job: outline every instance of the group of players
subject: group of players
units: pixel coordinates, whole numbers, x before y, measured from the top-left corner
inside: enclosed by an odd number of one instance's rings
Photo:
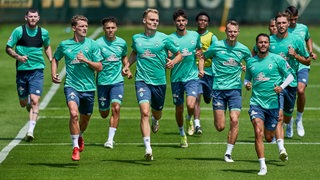
[[[112,149],[114,145],[114,138],[120,118],[120,108],[124,93],[124,77],[133,78],[129,67],[136,63],[135,85],[136,91],[136,96],[140,109],[140,126],[145,148],[145,160],[154,160],[151,145],[150,132],[157,133],[160,127],[160,121],[164,104],[166,89],[166,69],[170,69],[170,74],[173,102],[175,106],[175,117],[180,135],[180,144],[181,148],[187,148],[188,144],[184,126],[184,100],[187,108],[186,123],[187,135],[202,134],[200,122],[200,114],[201,94],[206,104],[212,102],[215,128],[219,131],[223,131],[226,124],[226,111],[229,107],[230,127],[227,140],[227,147],[224,158],[225,162],[234,162],[231,155],[238,136],[239,126],[239,118],[242,106],[242,88],[241,75],[242,71],[246,72],[244,83],[247,90],[252,89],[249,113],[255,132],[255,146],[260,164],[260,170],[258,175],[266,175],[267,171],[264,155],[263,136],[269,143],[276,136],[281,161],[288,161],[288,155],[284,146],[284,138],[283,121],[287,124],[287,137],[293,137],[293,121],[292,117],[296,96],[298,89],[298,112],[296,122],[299,136],[304,136],[304,130],[302,124],[302,115],[305,102],[304,92],[308,81],[310,58],[317,59],[316,55],[312,51],[312,43],[307,26],[297,23],[298,10],[291,5],[283,12],[278,13],[273,21],[270,21],[270,36],[262,33],[257,36],[255,48],[251,51],[244,45],[237,41],[240,31],[239,24],[233,20],[228,21],[226,25],[226,39],[219,41],[215,35],[207,30],[210,22],[210,16],[205,12],[200,12],[196,17],[197,31],[187,30],[188,17],[185,11],[180,9],[175,11],[172,16],[176,29],[174,33],[167,35],[157,30],[159,22],[159,12],[155,9],[148,9],[144,11],[142,20],[145,31],[132,36],[132,53],[127,57],[127,46],[126,41],[116,35],[117,27],[117,19],[113,17],[104,18],[101,22],[105,35],[95,40],[87,38],[88,20],[85,16],[79,15],[73,16],[71,20],[71,28],[74,34],[73,38],[61,42],[53,55],[51,50],[49,34],[47,30],[37,25],[40,18],[37,9],[29,9],[25,16],[26,24],[18,27],[13,31],[7,43],[6,51],[9,55],[17,60],[17,89],[21,107],[26,107],[29,113],[30,120],[25,140],[30,141],[34,139],[33,133],[39,113],[39,103],[43,87],[43,70],[45,66],[42,50],[44,46],[46,55],[51,63],[51,74],[53,83],[61,83],[61,79],[57,73],[59,62],[64,57],[67,71],[64,88],[65,97],[70,114],[69,127],[73,146],[72,160],[80,161],[80,153],[84,148],[84,140],[83,135],[88,125],[93,110],[95,91],[97,90],[100,116],[104,118],[108,117],[111,108],[108,136],[104,146]],[[150,115],[152,124],[149,123]]]

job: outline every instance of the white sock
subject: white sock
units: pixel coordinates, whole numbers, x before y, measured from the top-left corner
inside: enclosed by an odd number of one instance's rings
[[[225,154],[227,154],[231,155],[232,153],[232,149],[233,151],[234,145],[232,144],[227,144],[227,149]]]
[[[108,140],[109,142],[113,142],[113,139],[117,129],[113,127],[109,127]]]
[[[152,151],[150,139],[150,137],[143,137],[144,144],[147,151]]]
[[[34,120],[29,120],[28,131],[28,132],[32,132],[32,134],[36,125],[36,121]]]
[[[266,167],[265,158],[260,158],[258,159],[260,163],[260,169],[265,168]]]
[[[200,127],[200,120],[199,119],[195,119],[194,122],[196,128],[197,126]]]
[[[79,147],[78,141],[79,137],[79,134],[75,134],[77,135],[71,135],[72,145],[73,143],[73,148],[76,147],[80,148]]]
[[[277,139],[277,141],[276,141],[278,146],[279,152],[284,149],[285,149],[284,146],[284,140],[282,139]]]
[[[303,112],[297,112],[296,122],[297,121],[298,121],[302,120]]]
[[[184,127],[178,127],[180,134],[180,136],[185,136]]]

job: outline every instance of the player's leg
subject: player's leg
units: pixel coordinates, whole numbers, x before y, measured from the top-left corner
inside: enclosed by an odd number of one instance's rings
[[[27,78],[28,80],[29,86],[29,90],[30,105],[29,120],[29,124],[26,137],[26,141],[30,141],[34,139],[33,133],[34,135],[34,129],[36,125],[36,122],[38,119],[39,112],[40,98],[42,94],[43,88],[44,77],[43,70],[35,70],[28,72]]]
[[[296,119],[297,135],[303,137],[305,133],[305,131],[303,125],[302,120],[304,109],[306,103],[306,99],[305,92],[308,82],[309,70],[311,69],[305,68],[303,69],[301,69],[298,73],[298,82],[297,95],[298,93],[297,100],[297,114]]]
[[[120,109],[124,93],[124,86],[123,82],[119,83],[118,83],[112,86],[110,93],[111,104],[111,108],[112,114],[110,118],[109,127],[108,139],[104,146],[108,148],[113,148],[114,140],[114,138],[116,131],[117,130],[120,118]]]

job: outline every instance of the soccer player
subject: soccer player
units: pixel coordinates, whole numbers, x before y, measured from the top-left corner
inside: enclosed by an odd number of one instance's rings
[[[104,145],[104,147],[112,149],[114,144],[114,137],[118,126],[120,115],[120,108],[124,93],[124,79],[122,75],[122,64],[124,65],[128,63],[127,54],[127,45],[125,40],[117,36],[116,37],[117,27],[117,19],[114,17],[108,17],[103,19],[101,21],[105,35],[97,39],[96,41],[100,48],[104,60],[102,61],[103,69],[97,76],[97,87],[99,107],[99,111],[102,118],[108,117],[110,109],[110,103],[111,105],[111,112],[112,112],[109,123],[109,129],[108,138]],[[128,77],[130,78],[133,76],[129,70]]]
[[[191,117],[193,116],[196,99],[199,93],[198,91],[199,83],[199,79],[198,75],[202,77],[204,73],[203,68],[203,59],[199,60],[199,71],[196,62],[196,56],[202,55],[200,36],[197,32],[187,30],[188,17],[184,10],[179,9],[173,12],[173,20],[176,27],[176,31],[168,36],[173,39],[175,46],[179,47],[183,57],[182,61],[174,66],[171,70],[171,74],[170,74],[173,102],[175,106],[175,116],[176,120],[179,130],[181,138],[180,142],[180,146],[184,148],[188,147],[187,138],[185,133],[183,124],[184,100],[184,93],[186,93],[186,103],[187,109],[186,122],[189,135],[193,135],[194,131],[193,124]]]
[[[58,62],[65,56],[66,74],[66,78],[64,86],[64,92],[70,115],[69,126],[73,148],[72,157],[73,161],[80,161],[80,154],[84,149],[84,139],[82,136],[87,127],[93,111],[95,91],[96,91],[95,74],[96,70],[98,72],[102,70],[102,65],[101,61],[103,60],[99,47],[95,41],[86,37],[88,28],[88,19],[82,15],[74,15],[71,20],[71,28],[74,33],[73,38],[61,42],[57,48],[51,64],[51,71],[52,81],[55,83],[61,83],[61,79],[57,75]],[[79,113],[80,115],[80,121],[79,118]]]
[[[16,59],[16,78],[17,90],[21,107],[26,107],[29,114],[29,122],[26,136],[25,140],[29,142],[34,139],[34,130],[39,113],[39,105],[41,96],[43,91],[44,73],[45,64],[43,56],[43,48],[44,46],[44,51],[47,57],[51,62],[52,58],[52,50],[51,50],[49,34],[47,30],[37,25],[40,19],[39,13],[37,9],[28,9],[24,17],[26,24],[18,27],[14,29],[7,43],[6,48],[6,53],[15,59]],[[15,46],[15,50],[13,49]]]
[[[224,156],[224,160],[227,162],[234,162],[231,155],[238,136],[239,126],[239,118],[242,105],[242,100],[241,91],[242,87],[241,78],[241,71],[245,70],[242,64],[242,60],[247,61],[251,56],[250,50],[243,44],[237,41],[237,37],[239,36],[240,30],[238,22],[231,20],[227,22],[225,33],[226,33],[227,39],[214,42],[204,54],[206,58],[212,58],[212,67],[214,74],[213,85],[212,102],[215,128],[220,132],[224,130],[226,122],[225,112],[228,106],[229,107],[230,125],[227,142],[227,149]]]
[[[290,122],[294,108],[296,98],[297,86],[297,74],[300,62],[305,65],[310,65],[310,60],[309,55],[304,46],[303,42],[297,37],[291,33],[288,32],[289,22],[289,17],[287,13],[283,12],[279,12],[276,16],[277,34],[270,36],[270,47],[269,51],[277,54],[282,56],[288,63],[291,67],[293,71],[294,80],[280,93],[280,103],[279,120],[276,131],[276,135],[277,143],[279,150],[280,154],[279,158],[283,161],[288,161],[288,155],[284,146],[284,138],[283,121],[287,124]]]
[[[210,18],[208,14],[207,13],[202,11],[203,12],[198,13],[196,17],[197,31],[199,33],[201,41],[202,47],[202,52],[205,52],[209,47],[212,43],[218,40],[216,36],[211,32],[207,30],[208,27],[210,22]],[[212,84],[214,76],[212,70],[211,63],[212,65],[212,59],[210,58],[206,58],[204,64],[204,75],[200,80],[200,84],[199,89],[200,87],[200,93],[202,90],[203,99],[206,104],[208,104],[211,102],[212,88]],[[201,98],[201,92],[197,97],[195,105],[194,116],[194,120],[195,134],[199,134],[200,135],[202,134],[202,130],[200,122],[200,116],[201,108],[200,110]],[[199,59],[197,57],[197,64]]]
[[[274,136],[279,116],[279,104],[278,95],[294,78],[290,71],[290,67],[284,59],[279,55],[269,52],[270,42],[269,34],[259,34],[256,38],[257,55],[247,61],[246,68],[246,73],[244,83],[247,90],[252,89],[252,95],[250,101],[250,109],[248,112],[254,128],[255,138],[255,148],[260,164],[260,170],[257,175],[267,175],[267,167],[265,162],[263,138],[264,136],[267,142],[271,142]]]
[[[268,29],[269,29],[270,35],[277,34],[277,30],[275,18],[271,18],[273,19],[270,19]]]
[[[310,66],[307,66],[300,63],[297,76],[298,80],[297,93],[297,114],[295,123],[296,123],[297,132],[298,136],[303,137],[305,133],[304,126],[303,128],[302,118],[306,101],[305,92],[308,82],[308,77],[310,69]],[[308,50],[310,57],[316,60],[317,56],[313,51],[312,38],[311,40],[310,34],[306,25],[297,22],[299,16],[297,7],[292,6],[290,6],[284,11],[290,14],[290,25],[288,29],[288,32],[293,34],[301,38],[301,39],[305,44]],[[293,118],[292,118],[287,126],[286,132],[286,136],[290,138],[294,137],[293,136],[293,122],[294,122]]]
[[[150,107],[152,108],[151,112],[152,116],[152,130],[155,134],[159,129],[159,121],[162,115],[162,111],[164,103],[166,90],[166,68],[171,69],[183,59],[179,49],[166,34],[156,31],[159,23],[159,12],[155,9],[148,8],[144,11],[143,15],[144,33],[135,34],[132,38],[132,51],[129,57],[128,62],[123,69],[123,74],[127,75],[129,68],[133,63],[137,62],[135,80],[136,96],[139,104],[141,117],[140,122],[141,132],[146,150],[145,153],[145,159],[148,161],[153,160],[153,157],[150,139],[150,125],[149,121],[150,111]],[[176,56],[172,59],[167,58],[168,56],[168,50]]]

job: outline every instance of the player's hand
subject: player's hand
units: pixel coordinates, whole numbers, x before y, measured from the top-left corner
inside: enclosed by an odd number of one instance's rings
[[[77,55],[76,57],[78,61],[79,60],[81,62],[87,62],[88,60],[84,55],[81,50]]]
[[[240,64],[243,72],[246,72],[246,66],[241,63]]]
[[[56,75],[52,75],[52,82],[56,84],[61,83],[61,79],[60,79],[58,74],[54,74]]]
[[[317,58],[317,54],[316,54],[312,52],[311,51],[310,56],[313,60],[316,60]]]
[[[21,62],[21,63],[25,63],[28,59],[28,56],[18,56],[17,60]]]
[[[248,82],[245,86],[246,89],[249,90],[252,88],[252,83],[250,82]]]
[[[278,94],[283,90],[279,85],[278,87],[275,83],[274,87],[274,91]]]
[[[167,62],[166,64],[166,68],[171,69],[174,67],[174,63],[173,62],[170,58],[166,58]]]
[[[295,49],[290,46],[288,48],[288,54],[291,56],[295,57],[296,55]]]
[[[129,79],[131,79],[133,76],[129,68],[128,67],[124,67],[122,70],[122,76],[125,76]]]

